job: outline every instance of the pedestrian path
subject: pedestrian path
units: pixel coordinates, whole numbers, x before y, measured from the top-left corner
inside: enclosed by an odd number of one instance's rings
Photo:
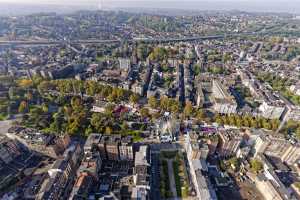
[[[170,188],[173,195],[173,197],[177,197],[176,184],[174,175],[173,164],[173,159],[167,159],[168,167],[169,180],[170,184]]]

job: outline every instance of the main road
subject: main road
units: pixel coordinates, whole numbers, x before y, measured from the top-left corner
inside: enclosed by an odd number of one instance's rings
[[[14,41],[6,40],[0,40],[0,46],[23,46],[32,45],[36,46],[41,45],[49,45],[49,46],[53,45],[66,44],[70,45],[75,44],[105,44],[116,43],[120,43],[124,40],[119,39],[116,39],[112,40],[73,40],[69,41],[59,40],[23,40],[25,41],[18,40]],[[154,43],[158,43],[179,42],[198,41],[205,40],[222,39],[228,37],[234,37],[246,35],[251,35],[256,33],[242,33],[240,34],[231,34],[217,35],[203,36],[193,37],[171,38],[146,38],[130,39],[126,41],[129,42],[135,42]]]

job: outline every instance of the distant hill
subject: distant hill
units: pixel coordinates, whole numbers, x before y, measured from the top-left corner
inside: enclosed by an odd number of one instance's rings
[[[0,3],[0,15],[4,16],[11,15],[15,16],[18,15],[26,15],[36,13],[47,12],[53,12],[61,14],[62,13],[69,13],[80,10],[95,10],[95,6],[91,6],[83,5],[79,6],[79,5],[52,5],[43,5],[39,4],[35,5],[27,4],[5,3]]]
[[[158,14],[163,10],[169,10],[166,14],[179,15],[184,14],[183,10],[187,11],[188,10],[194,14],[200,11],[223,11],[236,10],[248,12],[280,12],[298,14],[300,15],[300,0],[287,0],[291,2],[282,1],[262,0],[246,1],[237,2],[237,1],[206,1],[193,1],[189,0],[185,1],[173,0],[124,0],[103,0],[103,9],[124,10],[134,12],[150,12]],[[76,4],[71,4],[69,0],[68,5],[49,5],[37,4],[31,5],[27,4],[5,3],[0,3],[0,15],[23,15],[42,12],[68,13],[80,10],[95,10],[99,8],[95,3],[91,4],[82,3],[82,5]]]

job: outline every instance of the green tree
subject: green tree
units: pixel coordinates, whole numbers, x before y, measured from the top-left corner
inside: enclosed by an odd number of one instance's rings
[[[129,127],[126,121],[123,121],[122,126],[121,124],[121,129],[126,131],[126,129],[127,131]]]
[[[106,104],[105,110],[105,114],[110,117],[114,116],[113,115],[113,111],[115,110],[115,105],[113,104],[108,104],[107,106]]]
[[[73,135],[79,132],[80,128],[80,120],[79,122],[78,118],[71,118],[68,122],[67,128],[66,131],[68,134]]]
[[[65,123],[64,115],[62,111],[60,109],[60,111],[54,114],[53,117],[53,121],[50,125],[50,128],[51,132],[58,133],[58,134],[65,131],[64,123]]]
[[[137,48],[137,56],[139,60],[146,60],[147,57],[150,51],[147,45],[143,44],[139,44]]]
[[[83,108],[83,106],[82,101],[80,97],[74,97],[71,99],[71,103],[72,109],[77,110],[79,110]]]
[[[201,68],[199,64],[195,64],[193,68],[193,69],[195,76],[198,76],[201,72]]]
[[[89,126],[85,131],[85,136],[88,137],[92,132],[93,134],[93,130],[91,126]]]
[[[239,161],[238,158],[234,157],[230,159],[227,161],[231,164],[229,165],[233,165],[236,169],[239,165]]]
[[[251,171],[255,173],[259,173],[261,170],[262,172],[263,166],[262,162],[256,159],[252,159],[250,162]]]
[[[49,106],[45,103],[43,103],[42,106],[42,110],[44,113],[48,113],[49,109]]]
[[[91,124],[94,128],[96,132],[101,132],[103,128],[102,117],[100,113],[93,113],[92,117],[90,122]]]
[[[225,53],[223,56],[223,59],[222,59],[224,63],[231,62],[232,61],[232,57],[229,53]]]
[[[168,55],[168,53],[167,49],[160,47],[156,47],[156,49],[155,47],[151,53],[150,52],[149,58],[150,60],[157,61],[161,61],[166,59]]]
[[[116,101],[115,97],[111,94],[107,97],[107,100],[112,103]]]

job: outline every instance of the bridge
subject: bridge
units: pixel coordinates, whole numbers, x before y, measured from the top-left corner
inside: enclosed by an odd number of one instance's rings
[[[0,39],[0,46],[31,46],[29,45],[36,46],[40,46],[38,45],[45,46],[49,46],[65,44],[67,45],[72,44],[70,45],[79,44],[107,44],[116,43],[120,43],[124,40],[120,40],[117,39],[113,40],[74,40],[70,41],[58,40],[54,41],[50,40],[42,40],[20,41],[1,41]],[[148,38],[134,39],[126,40],[127,42],[132,43],[136,42],[153,43],[159,43],[180,42],[185,42],[198,41],[205,40],[222,39],[228,37],[235,37],[245,35],[250,35],[248,34],[250,33],[244,33],[242,34],[231,34],[217,35],[205,36],[193,37],[171,38]],[[253,32],[249,34],[254,34]]]

